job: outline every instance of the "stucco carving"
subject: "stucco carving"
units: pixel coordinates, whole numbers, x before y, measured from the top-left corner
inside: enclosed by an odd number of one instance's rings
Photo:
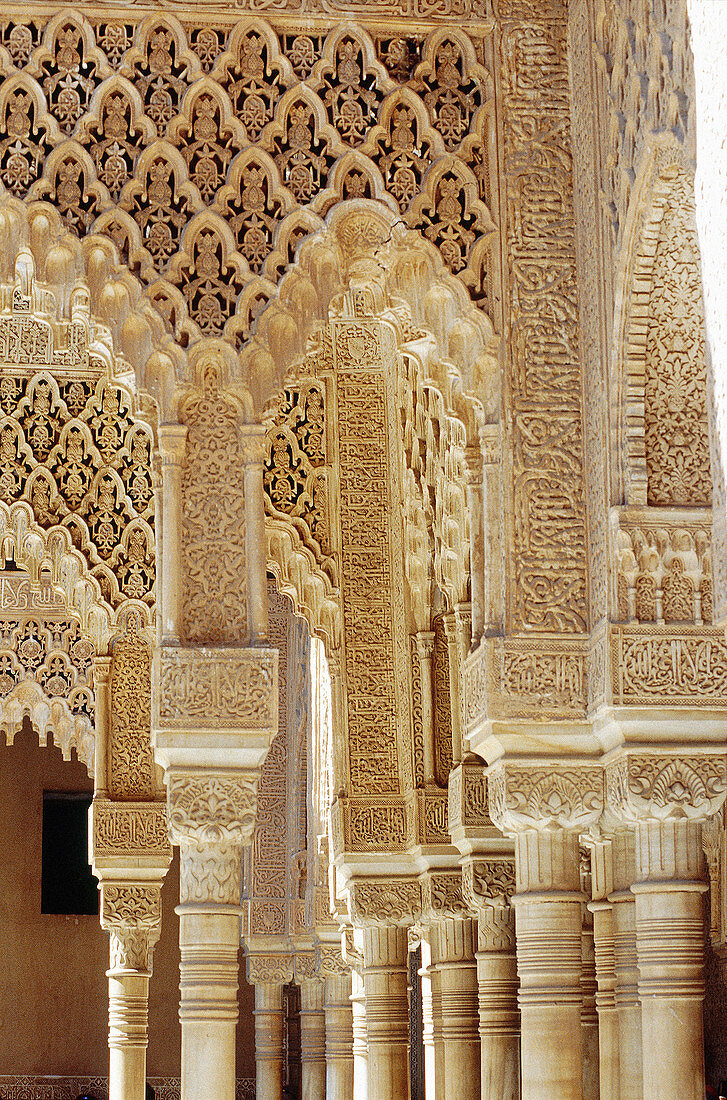
[[[493,821],[503,830],[511,833],[526,829],[540,829],[557,828],[566,829],[585,828],[600,817],[604,802],[604,775],[601,767],[590,765],[571,767],[559,765],[525,767],[516,765],[496,764],[488,775],[490,810]]]
[[[355,926],[363,927],[370,924],[408,925],[414,923],[421,913],[421,887],[418,880],[388,877],[377,880],[358,880],[350,887],[350,902],[351,918]]]
[[[277,722],[277,654],[270,650],[222,648],[189,649],[167,646],[157,649],[155,659],[157,692],[155,728],[174,729],[226,729],[249,728],[273,731]]]
[[[672,754],[627,754],[606,768],[607,807],[621,820],[626,821],[680,819],[686,818],[703,819],[718,811],[724,802],[727,787],[727,761],[723,756]]]
[[[110,934],[111,970],[135,970],[145,972],[151,972],[153,951],[161,931],[161,889],[159,884],[140,883],[104,884],[101,890],[101,924]]]

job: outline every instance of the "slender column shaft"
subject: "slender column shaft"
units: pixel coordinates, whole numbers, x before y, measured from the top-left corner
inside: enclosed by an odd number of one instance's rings
[[[416,636],[417,655],[419,659],[421,682],[422,725],[423,747],[423,766],[425,783],[434,783],[435,777],[434,724],[432,670],[432,660],[434,648],[434,632],[419,631]]]
[[[325,1090],[326,1100],[350,1100],[353,1094],[353,1040],[351,994],[351,977],[342,975],[330,975],[325,978],[323,1006],[325,1021],[325,1057],[326,1067]]]
[[[520,1100],[520,1021],[518,1005],[518,983],[515,944],[515,914],[511,907],[481,908],[478,930],[477,975],[478,979],[481,1079],[481,1100]]]
[[[180,919],[180,1018],[182,1029],[181,1090],[182,1100],[235,1100],[235,1073],[238,973],[238,957],[240,928],[239,909],[229,906],[182,904],[177,909]]]
[[[109,984],[109,1100],[144,1100],[146,1083],[146,1053],[148,1041],[148,1007],[149,973],[110,970],[108,974]]]
[[[422,1005],[425,1093],[428,1100],[432,1100],[436,1095],[436,1077],[434,1034],[434,1020],[431,959],[431,949],[428,941],[425,937],[422,941],[422,966],[420,972],[422,987]]]
[[[663,822],[646,822],[636,826],[636,881],[632,888],[636,898],[636,927],[643,1037],[644,1095],[649,1100],[702,1100],[705,1094],[703,1026],[703,947],[704,937],[703,894],[706,889],[700,824],[683,819]]]
[[[364,979],[366,1002],[368,1057],[368,1095],[373,1100],[388,1098],[407,1098],[409,1089],[408,1034],[408,1008],[407,933],[406,928],[376,924],[364,928]]]
[[[619,1100],[620,1093],[619,1080],[619,1036],[615,997],[616,978],[615,973],[613,906],[605,899],[590,903],[594,921],[593,928],[596,976],[597,983],[596,1002],[598,1017],[599,1057],[599,1082],[600,1100]]]
[[[281,983],[259,982],[255,984],[255,1005],[254,1010],[255,1032],[256,1090],[256,1100],[281,1100],[283,1084],[283,987]]]
[[[480,1046],[477,974],[475,957],[477,930],[475,920],[446,918],[437,922],[432,929],[433,967],[436,978],[436,998],[434,1006],[434,1034],[437,1083],[436,1095],[444,1100],[480,1100]]]
[[[599,1085],[599,1049],[598,1018],[596,1006],[596,989],[595,958],[593,918],[589,910],[584,905],[583,912],[582,941],[582,966],[581,985],[583,1001],[581,1015],[583,1054],[583,1084],[584,1100],[600,1100]]]
[[[248,567],[247,575],[251,637],[253,643],[266,640],[268,627],[267,612],[267,583],[266,579],[267,545],[264,519],[265,515],[263,479],[263,463],[265,452],[265,429],[259,425],[244,425],[241,429],[244,446],[243,452],[246,531],[245,532]]]
[[[301,987],[300,1025],[301,1049],[301,1100],[325,1100],[326,1082],[326,1043],[325,1020],[323,1002],[323,983],[319,978],[302,980]]]
[[[109,781],[110,725],[110,700],[109,679],[111,667],[111,657],[97,657],[93,660],[95,704],[95,741],[94,764],[94,798],[108,798]]]
[[[461,762],[463,750],[462,741],[461,714],[460,654],[460,649],[456,617],[454,613],[448,613],[443,616],[447,645],[449,669],[450,702],[451,712],[453,767]]]
[[[352,985],[351,1002],[352,1012],[353,1056],[354,1100],[368,1100],[368,1048],[365,994],[363,977],[356,970],[352,970]]]
[[[482,428],[481,443],[483,458],[483,476],[482,480],[484,528],[484,595],[484,628],[496,629],[501,625],[503,603],[502,592],[502,529],[496,518],[502,516],[501,464],[502,458],[498,426],[488,425]]]
[[[517,952],[520,993],[522,1062],[527,1068],[522,1084],[522,1100],[582,1100],[581,976],[582,958],[581,931],[581,907],[583,896],[580,887],[578,838],[576,834],[564,831],[546,832],[527,830],[517,835],[516,847],[517,893],[513,900],[516,911]]]
[[[641,1007],[638,991],[638,967],[636,947],[635,898],[630,888],[635,875],[634,858],[634,840],[632,831],[623,831],[615,834],[612,843],[614,890],[608,897],[613,906],[615,989],[615,1005],[618,1023],[619,1087],[621,1096],[641,1100],[643,1093]]]
[[[186,445],[187,428],[182,425],[160,425],[159,435],[162,469],[163,532],[160,597],[161,609],[162,642],[168,644],[178,644],[181,630],[182,568],[181,534],[182,530],[182,469]]]

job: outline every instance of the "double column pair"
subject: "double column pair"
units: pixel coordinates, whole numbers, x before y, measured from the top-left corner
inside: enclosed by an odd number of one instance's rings
[[[284,1081],[284,986],[295,977],[300,986],[301,1100],[349,1100],[353,1094],[353,1042],[350,970],[339,951],[326,947],[311,954],[293,956],[256,954],[248,955],[248,979],[255,989],[256,1100],[280,1100]]]
[[[705,1094],[702,1021],[704,921],[701,900],[706,887],[700,821],[718,809],[725,795],[724,758],[627,754],[604,769],[591,765],[568,769],[500,764],[490,771],[490,805],[500,827],[515,835],[517,887],[515,901],[523,1073],[522,1100],[584,1100],[584,1058],[582,1034],[582,906],[585,898],[581,888],[579,838],[605,820],[628,827],[630,836],[619,833],[613,843],[615,875],[609,880],[603,850],[596,846],[594,924],[598,994],[601,1097],[701,1100]]]

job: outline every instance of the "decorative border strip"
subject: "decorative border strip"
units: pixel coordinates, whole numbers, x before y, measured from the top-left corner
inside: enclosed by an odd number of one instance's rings
[[[10,1075],[0,1075],[0,1091],[4,1100],[75,1100],[80,1095],[87,1093],[94,1096],[97,1100],[108,1100],[108,1077],[77,1077]],[[155,1100],[180,1100],[180,1077],[149,1077],[148,1082],[155,1091]],[[255,1078],[240,1078],[236,1084],[236,1100],[255,1100]]]

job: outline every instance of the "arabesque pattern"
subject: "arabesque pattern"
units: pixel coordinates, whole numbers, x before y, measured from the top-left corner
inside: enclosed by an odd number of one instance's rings
[[[490,159],[494,83],[482,56],[483,44],[452,28],[413,37],[371,36],[361,28],[346,23],[325,35],[277,34],[265,21],[243,18],[219,30],[183,25],[170,14],[147,18],[134,25],[124,20],[88,22],[67,12],[29,25],[5,22],[2,34],[0,113],[0,179],[13,196],[51,200],[74,233],[106,233],[141,279],[172,333],[186,340],[224,334],[240,346],[304,236],[319,226],[331,206],[345,198],[378,198],[438,247],[447,266],[465,282],[475,299],[492,313],[496,244]]]

